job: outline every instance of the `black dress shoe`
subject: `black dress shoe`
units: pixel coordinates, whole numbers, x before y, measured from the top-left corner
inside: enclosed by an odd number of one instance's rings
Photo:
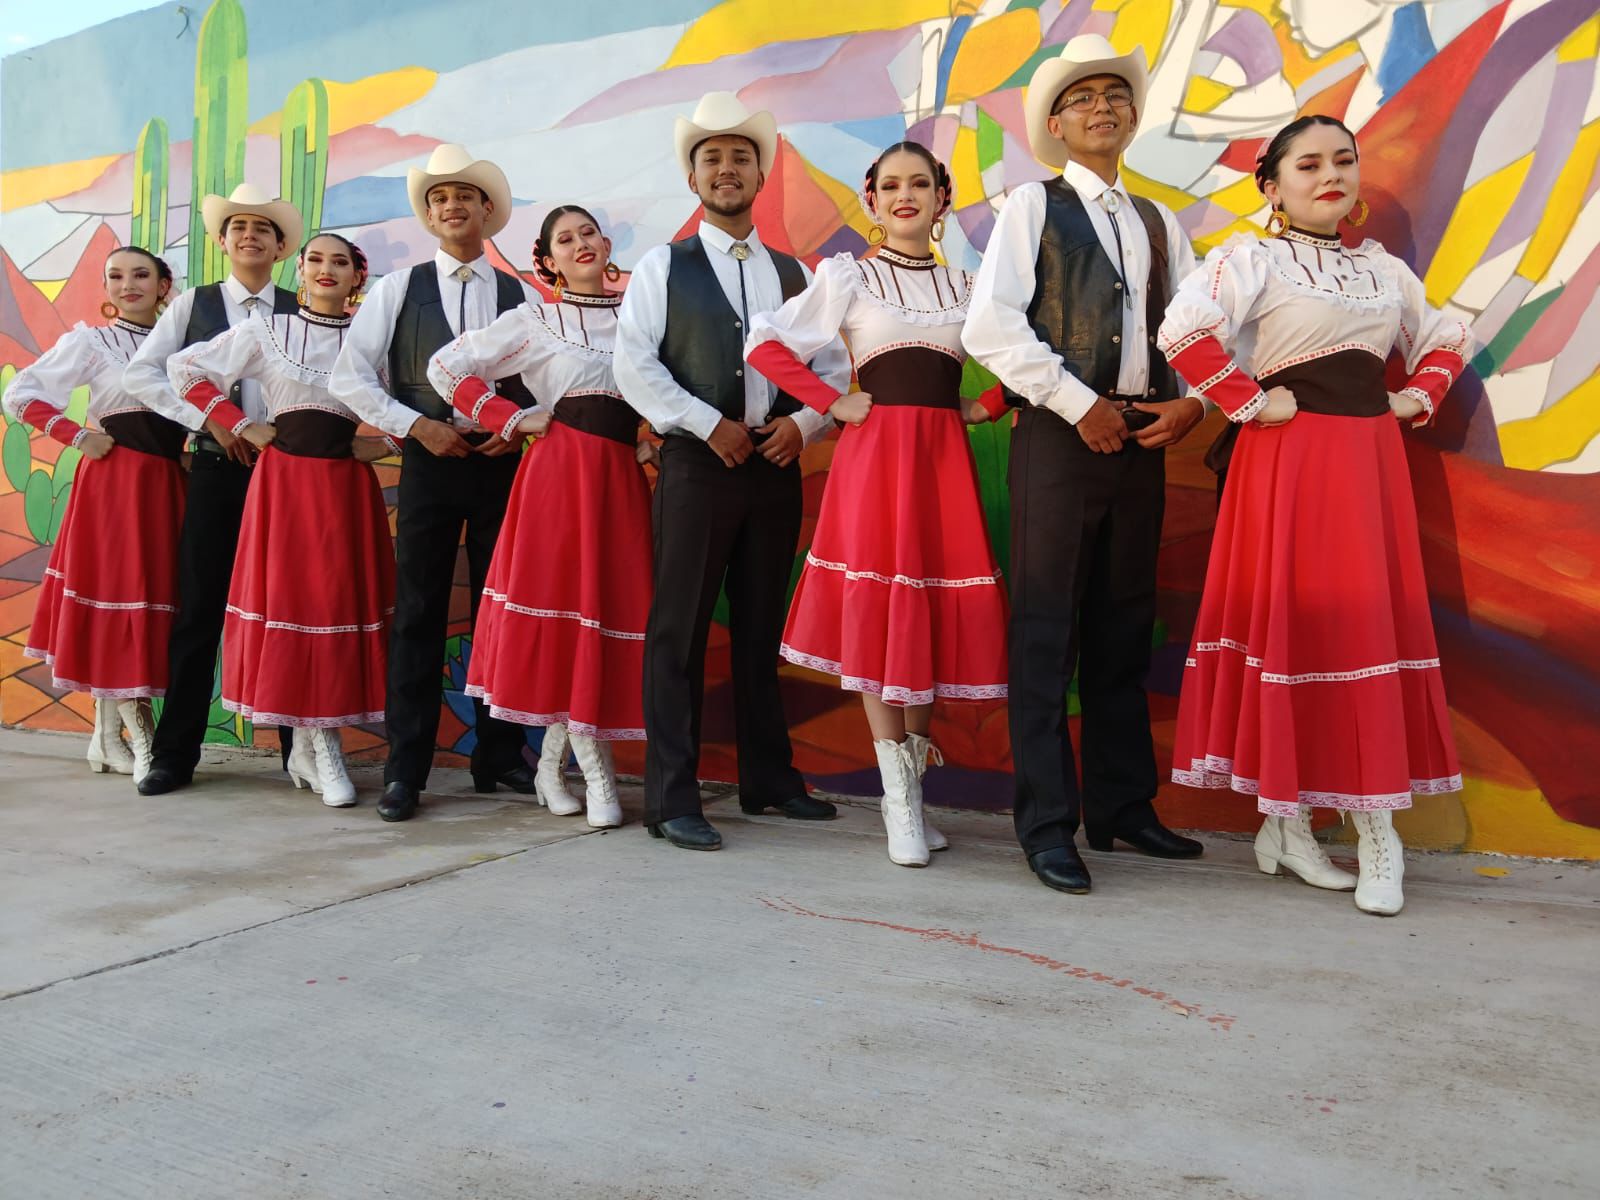
[[[759,815],[770,809],[775,809],[782,815],[790,819],[813,821],[831,820],[837,817],[837,807],[831,803],[803,795],[780,802],[752,803],[740,802],[741,811],[749,815]]]
[[[1073,894],[1086,894],[1092,889],[1090,875],[1075,846],[1070,844],[1066,846],[1040,851],[1028,857],[1029,866],[1041,882],[1052,889]]]
[[[164,766],[153,766],[136,786],[140,795],[151,796],[165,794],[188,786],[192,781],[192,773],[184,773]]]
[[[702,815],[686,815],[647,825],[647,829],[652,837],[667,840],[673,845],[687,849],[709,851],[719,850],[722,845],[722,836]]]
[[[481,771],[474,767],[472,774],[475,791],[479,793],[493,793],[502,784],[521,794],[536,794],[535,773],[523,763],[519,763],[507,769],[497,771],[493,770]]]
[[[1112,851],[1115,841],[1119,840],[1150,856],[1171,859],[1186,859],[1199,857],[1204,849],[1202,842],[1173,833],[1156,821],[1145,826],[1108,835],[1085,833],[1090,848],[1100,851]]]
[[[419,794],[417,789],[405,783],[397,781],[386,785],[377,810],[379,816],[383,821],[394,822],[409,820],[416,814],[419,806]]]

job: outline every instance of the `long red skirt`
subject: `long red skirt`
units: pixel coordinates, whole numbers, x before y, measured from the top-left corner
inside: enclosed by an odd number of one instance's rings
[[[557,422],[526,451],[517,474],[484,589],[475,628],[466,692],[487,702],[492,716],[525,725],[566,724],[571,731],[601,740],[643,740],[642,687],[644,633],[652,596],[652,539],[649,488],[632,446]]]
[[[178,462],[121,445],[102,460],[82,459],[44,576],[24,654],[50,664],[54,687],[89,693],[100,700],[163,696],[168,681],[168,643],[178,601],[178,538],[185,503],[186,479]]]
[[[394,598],[394,554],[381,492],[371,467],[352,458],[306,458],[268,447],[254,467],[241,526],[224,626],[222,705],[260,724],[330,728],[384,720],[387,639]]]
[[[971,448],[960,416],[955,410],[925,406],[879,404],[861,426],[846,426],[836,447],[814,536],[788,617],[780,653],[791,662],[839,676],[843,689],[875,695],[890,704],[917,706],[943,699],[984,700],[1006,697],[1008,605],[990,547]]]
[[[1285,426],[1269,429],[1248,425],[1240,431],[1219,513],[1194,639],[1183,680],[1174,750],[1173,780],[1193,787],[1226,788],[1257,797],[1262,813],[1291,816],[1299,803],[1360,811],[1409,807],[1413,794],[1455,791],[1462,787],[1430,615],[1413,494],[1399,427],[1393,418],[1333,416],[1302,412]]]

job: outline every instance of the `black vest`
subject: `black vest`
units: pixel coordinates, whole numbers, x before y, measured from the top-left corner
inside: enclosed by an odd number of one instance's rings
[[[733,421],[745,422],[744,345],[747,333],[740,314],[731,307],[698,235],[670,244],[671,257],[667,285],[667,319],[657,357],[679,385]],[[798,260],[767,248],[778,274],[785,301],[804,290],[807,283]],[[802,406],[793,396],[780,391],[769,410],[768,419],[794,414]]]
[[[451,419],[452,406],[433,389],[427,374],[429,361],[436,352],[454,340],[442,302],[436,266],[432,261],[411,269],[406,295],[397,315],[388,357],[389,390],[395,399],[434,420],[447,421]],[[526,295],[518,278],[496,269],[496,312],[503,315],[525,302]],[[536,402],[517,376],[495,382],[495,392],[523,408],[532,408]]]
[[[194,299],[182,344],[184,348],[199,342],[210,341],[230,328],[223,292],[223,284],[219,282],[200,286],[194,290]],[[273,315],[295,314],[300,310],[296,293],[276,286],[273,292]],[[203,428],[194,434],[195,445],[220,454],[220,445]],[[229,388],[228,401],[236,406],[242,405],[242,383],[237,381]]]
[[[1062,356],[1065,369],[1103,397],[1116,394],[1122,356],[1122,279],[1103,247],[1079,195],[1062,177],[1045,181],[1046,209],[1036,263],[1035,292],[1026,314],[1036,336]],[[1147,399],[1166,402],[1178,396],[1176,375],[1154,343],[1168,303],[1168,247],[1164,224],[1153,202],[1137,195],[1132,201],[1145,227],[1151,248],[1151,268],[1145,291],[1148,368]],[[1020,406],[1022,399],[1007,391],[1007,403]]]

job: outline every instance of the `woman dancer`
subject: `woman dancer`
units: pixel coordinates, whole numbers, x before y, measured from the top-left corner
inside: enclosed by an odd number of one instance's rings
[[[496,718],[545,728],[536,780],[538,799],[558,816],[586,811],[589,825],[600,829],[622,825],[609,742],[644,739],[641,690],[643,643],[651,596],[652,545],[649,490],[642,467],[655,453],[651,443],[639,440],[640,419],[621,397],[612,374],[612,352],[620,295],[605,293],[604,282],[621,274],[610,262],[611,244],[587,210],[566,204],[546,216],[533,251],[536,272],[556,291],[553,304],[525,304],[481,330],[471,331],[436,353],[429,367],[429,381],[458,410],[509,440],[528,433],[541,440],[523,456],[490,567],[475,630],[466,692],[485,701]],[[493,392],[492,381],[519,374],[542,408],[524,410]],[[569,740],[587,783],[582,806],[566,790],[562,775]]]
[[[168,677],[167,644],[177,600],[177,536],[183,513],[185,478],[179,462],[186,431],[143,407],[121,388],[123,369],[153,325],[174,284],[167,262],[138,247],[123,247],[112,252],[105,263],[106,326],[77,325],[37,361],[17,374],[4,396],[5,411],[84,455],[44,575],[25,654],[50,664],[54,686],[92,694],[96,718],[86,757],[94,771],[131,774],[137,784],[150,768],[153,731],[150,697],[163,695]],[[86,383],[91,390],[85,427],[63,415],[73,389]]]
[[[1413,792],[1442,793],[1462,788],[1423,575],[1416,513],[1399,424],[1429,421],[1472,350],[1472,336],[1461,322],[1429,308],[1414,272],[1371,239],[1351,250],[1342,244],[1337,223],[1366,219],[1355,137],[1340,121],[1314,115],[1291,122],[1272,139],[1256,167],[1256,182],[1273,207],[1268,239],[1239,238],[1213,251],[1173,298],[1157,343],[1190,385],[1227,411],[1236,432],[1180,702],[1172,775],[1177,782],[1253,795],[1266,819],[1256,841],[1257,865],[1269,875],[1288,869],[1316,887],[1351,891],[1362,911],[1390,915],[1402,908],[1403,857],[1390,813],[1411,804]],[[1349,811],[1358,831],[1359,880],[1334,867],[1310,833],[1312,805]],[[1408,378],[1398,394],[1385,390],[1385,359],[1392,347],[1403,352]]]
[[[931,747],[928,735],[934,698],[980,700],[1006,697],[1006,605],[986,530],[972,453],[963,423],[990,419],[981,405],[959,397],[964,355],[960,340],[970,282],[966,274],[938,264],[931,249],[952,199],[948,171],[923,145],[904,141],[884,151],[866,173],[863,202],[875,223],[876,255],[857,261],[846,253],[821,263],[811,286],[774,314],[755,319],[746,348],[750,364],[808,405],[847,423],[834,454],[816,530],[789,614],[781,652],[791,662],[840,676],[842,688],[861,693],[885,789],[882,809],[892,862],[925,867],[931,851],[949,844],[923,817],[921,782]],[[840,396],[803,364],[841,331],[848,337],[862,391]]]
[[[329,807],[350,807],[357,799],[344,765],[339,727],[383,721],[387,631],[393,604],[394,562],[385,508],[370,462],[395,450],[383,439],[355,437],[357,417],[327,393],[328,378],[351,319],[345,307],[366,280],[366,259],[359,249],[338,234],[312,236],[299,253],[300,312],[244,321],[210,341],[177,352],[168,360],[167,371],[178,394],[262,452],[250,482],[229,594],[223,641],[222,703],[253,721],[307,729],[310,737],[296,737],[287,767],[295,787],[311,786]],[[272,423],[254,424],[226,399],[231,384],[245,377],[258,380]]]

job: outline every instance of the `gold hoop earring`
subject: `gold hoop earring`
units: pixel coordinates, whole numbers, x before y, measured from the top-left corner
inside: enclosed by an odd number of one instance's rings
[[[875,247],[882,244],[887,238],[887,231],[885,226],[875,223],[870,229],[866,240],[868,245]]]
[[[101,316],[108,320],[116,319],[120,315],[118,307],[112,302],[107,299],[100,307]]]
[[[1365,224],[1370,214],[1370,208],[1365,200],[1358,198],[1350,214],[1346,216],[1351,226],[1359,228]],[[1359,209],[1359,217],[1355,214]]]
[[[297,289],[296,296],[298,304],[302,307],[308,307],[308,296],[303,282]]]
[[[1281,237],[1288,227],[1288,221],[1283,211],[1275,207],[1265,226],[1267,236],[1274,238]]]
[[[561,272],[557,272],[553,288],[554,299],[558,303],[562,300],[564,285],[564,277]]]
[[[608,261],[603,273],[606,280],[614,283],[620,280],[622,272],[618,266],[613,262]]]
[[[359,308],[365,298],[365,294],[363,290],[357,290],[348,297],[346,303],[348,308],[352,311]]]
[[[945,231],[945,226],[944,217],[939,217],[933,222],[930,231],[930,237],[933,242],[937,243],[942,242]]]

